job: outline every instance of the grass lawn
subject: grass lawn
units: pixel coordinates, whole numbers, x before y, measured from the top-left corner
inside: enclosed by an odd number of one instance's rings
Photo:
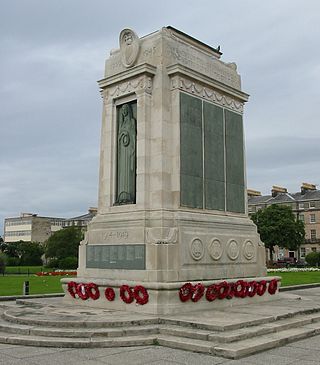
[[[23,285],[24,281],[29,281],[30,294],[36,294],[59,293],[63,293],[62,287],[60,283],[60,279],[64,277],[64,276],[27,276],[20,275],[18,276],[0,276],[0,296],[15,295],[23,295]]]
[[[268,276],[280,276],[282,277],[281,286],[288,286],[302,284],[316,283],[320,283],[320,271],[316,271],[312,272],[272,272],[268,273]]]

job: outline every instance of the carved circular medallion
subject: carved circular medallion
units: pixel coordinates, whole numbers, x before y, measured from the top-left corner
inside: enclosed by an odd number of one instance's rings
[[[140,47],[139,37],[137,35],[133,30],[127,28],[122,30],[119,37],[120,48],[121,56],[121,60],[123,64],[125,67],[129,67],[133,66],[136,61],[137,60]]]
[[[227,251],[228,257],[232,260],[236,260],[238,258],[240,251],[238,243],[234,240],[233,239],[228,242]]]
[[[250,240],[246,240],[244,244],[244,247],[243,254],[246,259],[249,260],[253,259],[255,255],[255,246]]]
[[[209,253],[213,260],[219,260],[222,256],[223,252],[223,248],[221,243],[218,238],[214,238],[209,244],[208,249]]]
[[[192,258],[197,261],[202,259],[204,255],[204,245],[202,241],[198,238],[196,238],[191,242],[190,247],[190,253]]]

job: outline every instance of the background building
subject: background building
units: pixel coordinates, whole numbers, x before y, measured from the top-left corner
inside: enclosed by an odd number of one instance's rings
[[[4,241],[7,243],[19,241],[26,241],[43,242],[47,240],[52,233],[62,228],[65,220],[64,218],[48,217],[41,217],[36,214],[28,213],[21,213],[19,217],[5,218],[4,229]]]
[[[97,208],[89,208],[88,213],[80,216],[68,219],[55,217],[42,217],[32,213],[21,213],[19,217],[5,218],[4,227],[4,242],[8,243],[12,242],[23,241],[45,242],[53,233],[65,227],[75,226],[83,227],[85,229],[87,225],[96,214],[97,212]]]
[[[304,258],[307,253],[314,251],[320,251],[320,190],[316,190],[316,185],[307,183],[302,183],[300,191],[295,193],[289,193],[286,188],[275,186],[274,185],[271,191],[271,195],[262,196],[259,191],[252,190],[248,189],[248,205],[249,215],[272,204],[280,204],[289,206],[297,217],[297,218],[305,222],[305,242],[300,248],[300,252],[296,252],[278,248],[275,253],[277,258],[280,259],[287,257]]]

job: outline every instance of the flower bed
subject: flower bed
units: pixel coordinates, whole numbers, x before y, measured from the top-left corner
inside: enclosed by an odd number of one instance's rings
[[[75,271],[56,271],[52,272],[38,272],[34,275],[39,276],[69,276],[67,275],[76,276],[77,274],[77,272]]]
[[[320,271],[320,268],[313,267],[305,268],[297,268],[291,267],[293,268],[285,268],[271,269],[267,269],[268,274],[269,273],[286,272],[313,272]]]

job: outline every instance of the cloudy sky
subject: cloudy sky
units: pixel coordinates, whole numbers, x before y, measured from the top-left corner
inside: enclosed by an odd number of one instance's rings
[[[169,24],[214,47],[221,45],[222,61],[236,62],[242,78],[243,90],[251,95],[245,110],[245,120],[248,187],[268,193],[272,185],[286,186],[291,192],[298,191],[302,181],[320,184],[320,111],[319,96],[320,74],[320,2],[316,0],[271,0],[267,1],[241,0],[218,1],[214,0],[140,1],[74,0],[1,0],[0,17],[0,236],[3,231],[4,217],[19,215],[22,211],[52,216],[71,217],[85,213],[89,206],[97,206],[99,144],[101,117],[101,99],[96,81],[103,77],[104,61],[111,49],[118,47],[118,35],[123,28],[130,27],[142,36]]]

